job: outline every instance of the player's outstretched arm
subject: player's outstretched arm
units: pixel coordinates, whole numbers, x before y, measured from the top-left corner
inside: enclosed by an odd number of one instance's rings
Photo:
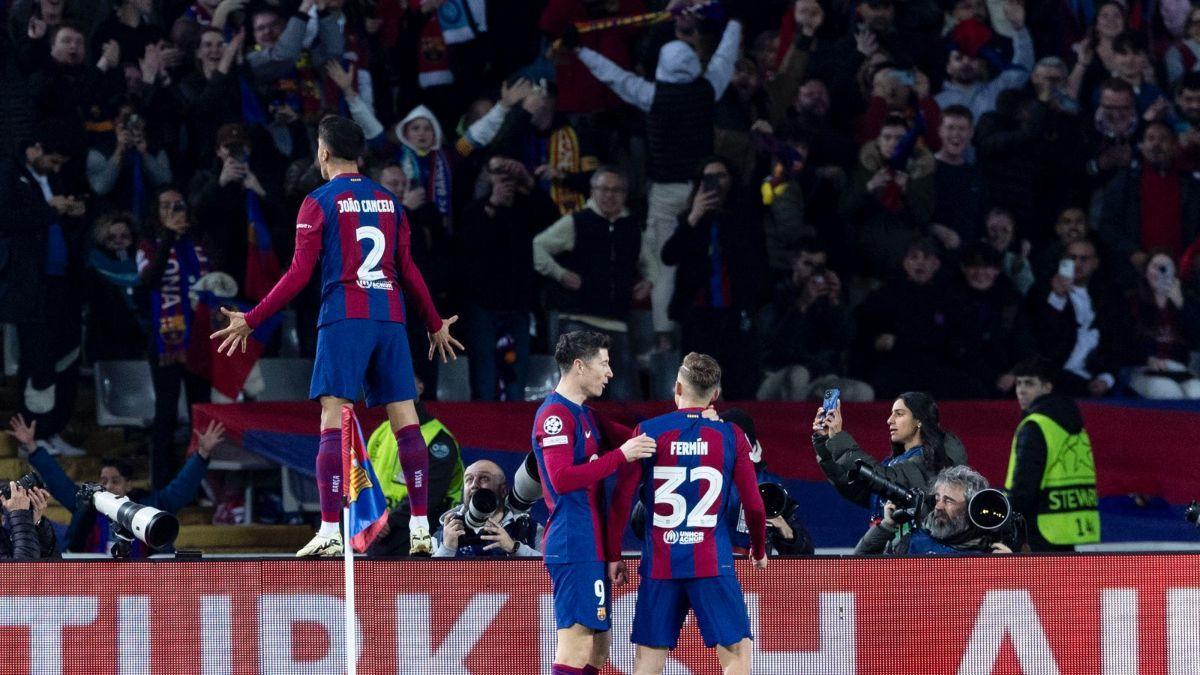
[[[450,326],[458,320],[459,316],[455,315],[441,321],[441,326],[437,331],[428,333],[430,347],[427,358],[432,361],[436,352],[440,357],[443,364],[451,360],[456,360],[457,356],[456,351],[465,351],[465,347],[450,334]]]
[[[218,353],[232,356],[238,348],[244,353],[247,347],[248,339],[252,331],[245,317],[245,313],[231,310],[222,307],[221,312],[229,319],[229,325],[211,334],[210,339],[216,340],[220,338],[221,342],[217,349]]]

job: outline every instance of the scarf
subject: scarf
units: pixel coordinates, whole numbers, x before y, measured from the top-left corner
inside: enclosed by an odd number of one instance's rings
[[[548,165],[569,174],[579,173],[595,166],[586,167],[578,136],[569,124],[553,129],[546,143],[538,142],[539,160],[544,156]],[[568,215],[584,208],[587,196],[558,181],[547,181],[546,186],[553,201],[558,206],[561,215]]]
[[[209,272],[209,263],[203,247],[195,243],[188,234],[180,236],[173,246],[160,285],[151,292],[152,325],[154,329],[155,350],[160,364],[182,363],[186,361],[186,353],[193,320],[193,312],[189,296],[192,285],[202,276]]]
[[[452,84],[454,80],[450,67],[445,40],[438,22],[429,19],[421,29],[418,44],[418,78],[421,88],[428,88]]]
[[[248,235],[248,245],[245,274],[244,293],[246,298],[256,301],[263,299],[270,291],[281,276],[280,262],[273,248],[271,236],[258,194],[246,188],[246,204]]]
[[[451,215],[451,192],[452,180],[449,164],[441,148],[433,149],[423,154],[406,145],[402,145],[397,161],[413,182],[425,188],[426,193],[442,215],[447,216]]]

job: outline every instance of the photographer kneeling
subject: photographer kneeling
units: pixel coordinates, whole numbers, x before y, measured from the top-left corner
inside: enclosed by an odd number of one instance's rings
[[[957,553],[1012,553],[1011,549],[999,540],[998,531],[987,532],[975,526],[968,516],[968,505],[974,496],[989,487],[986,478],[968,466],[960,465],[942,470],[934,480],[930,494],[933,504],[932,510],[920,520],[920,528],[914,528],[911,523],[897,524],[893,518],[897,508],[892,501],[885,503],[883,520],[864,535],[855,550],[855,554],[880,554],[911,555]]]
[[[520,513],[509,510],[506,504],[509,489],[506,476],[500,466],[490,461],[479,460],[467,467],[463,475],[463,496],[462,505],[445,513],[441,518],[442,528],[434,536],[439,544],[432,557],[541,556],[535,544],[539,539],[540,526],[535,525],[528,513]]]

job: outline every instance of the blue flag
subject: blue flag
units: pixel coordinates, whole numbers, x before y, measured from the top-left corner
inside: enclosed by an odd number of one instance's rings
[[[363,433],[351,406],[344,406],[342,416],[342,447],[343,479],[349,514],[348,530],[346,534],[354,550],[361,553],[366,551],[387,522],[388,516],[385,496],[371,465]]]

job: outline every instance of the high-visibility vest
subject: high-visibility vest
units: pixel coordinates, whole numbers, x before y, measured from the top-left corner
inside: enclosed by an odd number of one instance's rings
[[[1046,462],[1041,481],[1036,518],[1036,525],[1045,540],[1056,545],[1069,545],[1099,542],[1100,538],[1100,522],[1095,468],[1090,440],[1085,430],[1071,435],[1057,422],[1046,415],[1035,413],[1023,419],[1014,436],[1005,486],[1009,490],[1013,489],[1016,464],[1017,437],[1025,424],[1032,423],[1039,427],[1044,437],[1047,450]]]
[[[372,434],[367,445],[370,460],[380,482],[388,505],[389,510],[394,509],[407,495],[407,489],[399,461],[397,443],[389,422],[385,421]],[[456,442],[452,434],[437,418],[428,421],[420,426],[422,437],[431,455],[431,463],[444,458],[449,449],[437,449],[433,444],[434,439],[443,432]],[[446,494],[456,506],[461,501],[463,478],[463,469],[461,456],[457,458],[454,472]]]

